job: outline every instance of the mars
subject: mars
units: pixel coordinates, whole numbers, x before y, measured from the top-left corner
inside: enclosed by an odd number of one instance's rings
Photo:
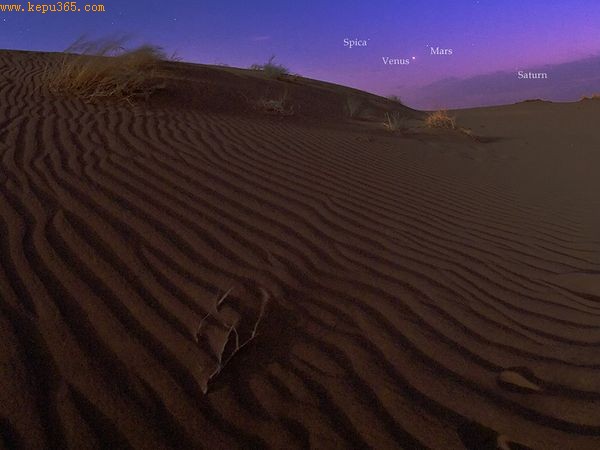
[[[438,46],[439,47],[430,47],[430,54],[433,55],[452,55],[453,53],[453,49],[442,49]]]

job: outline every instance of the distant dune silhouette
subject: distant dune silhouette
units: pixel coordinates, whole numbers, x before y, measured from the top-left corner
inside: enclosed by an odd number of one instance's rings
[[[455,108],[495,105],[511,103],[534,98],[558,101],[572,101],[577,100],[583,95],[587,95],[600,91],[600,55],[562,64],[535,67],[523,67],[518,70],[548,73],[548,79],[540,80],[521,80],[517,79],[516,71],[506,71],[476,76],[464,79],[456,78],[447,78],[419,88],[411,93],[407,93],[403,97],[409,105],[422,109]]]

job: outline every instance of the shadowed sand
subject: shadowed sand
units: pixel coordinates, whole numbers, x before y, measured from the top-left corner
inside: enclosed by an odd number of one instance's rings
[[[411,120],[422,120],[423,114],[364,93],[307,79],[267,80],[249,71],[171,63],[171,81],[147,104],[95,103],[49,95],[40,84],[44,69],[57,55],[0,51],[0,448],[451,448],[600,449],[600,164],[599,101],[559,104],[536,102],[455,112],[459,124],[473,130],[480,140],[453,131],[390,133],[382,125],[384,111],[395,108]],[[215,299],[232,287],[218,314],[246,340],[261,314],[263,298],[269,299],[256,337],[203,390],[226,336],[221,322],[203,321],[215,306]],[[260,99],[285,96],[294,113],[275,115],[256,107]],[[360,96],[367,106],[358,118],[349,119],[343,109],[348,96]]]

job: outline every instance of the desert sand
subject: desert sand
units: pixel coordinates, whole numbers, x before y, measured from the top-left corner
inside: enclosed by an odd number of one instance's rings
[[[451,112],[473,134],[420,128],[424,114],[373,95],[304,78],[272,80],[247,70],[174,63],[165,89],[143,103],[89,102],[46,93],[41,82],[46,64],[57,60],[54,54],[1,51],[0,60],[0,448],[80,448],[192,449],[266,448],[483,449],[489,448],[600,449],[600,100],[561,104],[539,101]],[[414,124],[408,132],[390,132],[381,125],[385,111],[397,111]],[[260,100],[285,96],[287,108],[282,114],[258,107]],[[350,119],[344,107],[349,97],[359,97],[365,108]],[[256,338],[232,355],[235,332],[244,343],[255,330]],[[232,359],[219,371],[217,362],[222,348]]]

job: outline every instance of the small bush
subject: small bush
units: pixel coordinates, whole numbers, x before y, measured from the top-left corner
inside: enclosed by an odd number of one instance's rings
[[[77,95],[87,101],[108,98],[127,101],[131,103],[134,98],[140,96],[147,98],[152,92],[161,86],[157,81],[160,62],[168,58],[159,46],[143,45],[132,50],[127,50],[123,47],[124,39],[105,39],[94,41],[87,41],[80,38],[66,50],[62,60],[57,66],[47,66],[44,76],[44,83],[51,92],[68,95]]]
[[[259,99],[256,103],[256,107],[261,111],[266,113],[284,116],[288,116],[293,115],[293,106],[286,106],[287,100],[287,89],[282,96],[278,99],[271,99],[263,98]]]
[[[172,54],[168,57],[168,61],[175,62],[180,62],[182,61],[182,57],[180,56],[176,50],[172,52]]]
[[[395,95],[391,95],[387,97],[388,99],[389,100],[395,103],[401,104],[402,106],[402,102],[399,96]]]
[[[262,65],[256,64],[251,65],[249,69],[254,70],[261,71],[269,78],[275,79],[285,75],[289,75],[289,69],[283,65],[272,63],[275,58],[274,54],[268,61],[268,62]]]
[[[425,121],[426,127],[433,128],[456,129],[456,123],[454,118],[448,115],[447,111],[441,110],[429,114]]]

